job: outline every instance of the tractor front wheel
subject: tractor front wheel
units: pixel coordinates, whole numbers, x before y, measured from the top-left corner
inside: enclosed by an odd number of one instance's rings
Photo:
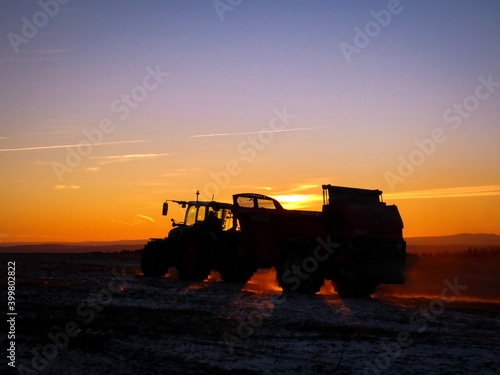
[[[199,282],[205,280],[211,272],[211,260],[209,244],[211,240],[206,238],[209,234],[205,236],[200,236],[195,233],[187,233],[181,240],[178,251],[176,266],[179,277],[182,280],[186,280]]]
[[[157,277],[163,277],[167,272],[169,267],[167,259],[168,249],[168,244],[166,239],[156,239],[148,242],[145,246],[142,252],[141,257],[141,269],[144,275],[144,276]]]

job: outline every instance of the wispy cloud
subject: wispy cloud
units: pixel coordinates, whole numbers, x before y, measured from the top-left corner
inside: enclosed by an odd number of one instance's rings
[[[34,50],[20,51],[14,56],[4,57],[0,59],[0,62],[9,62],[32,61],[56,61],[67,60],[71,56],[72,50],[68,49],[54,48],[49,48],[45,49],[39,50]]]
[[[128,154],[108,156],[94,157],[91,159],[98,159],[100,165],[105,165],[115,163],[125,162],[137,160],[141,160],[157,158],[169,155],[171,155],[166,153],[158,153],[154,154]]]
[[[154,219],[148,216],[140,214],[136,214],[138,217],[146,219],[152,222],[157,222]]]
[[[194,168],[179,168],[178,171],[181,172],[185,172],[198,171],[202,170],[202,168],[196,167]]]
[[[121,224],[131,226],[133,226],[133,224],[127,222],[111,219],[108,221]]]
[[[137,186],[141,186],[150,187],[157,186],[164,187],[174,185],[174,183],[172,182],[130,182],[129,185]]]
[[[167,177],[185,176],[188,175],[193,172],[201,171],[203,169],[201,168],[180,168],[175,171],[176,172],[165,173],[160,176]]]
[[[97,146],[112,145],[121,144],[140,143],[149,142],[145,140],[132,140],[130,141],[123,141],[105,142],[97,143],[93,144],[93,143],[69,144],[61,145],[41,146],[14,148],[0,149],[0,152],[8,152],[29,151],[39,150],[54,149],[62,149],[75,147],[90,146]]]
[[[36,165],[40,165],[45,166],[51,165],[51,162],[47,161],[39,160],[38,160],[34,161],[35,166]]]
[[[67,190],[67,189],[71,190],[75,190],[80,189],[80,186],[74,185],[56,185],[55,184],[54,189],[59,190]]]
[[[7,137],[0,136],[0,140],[2,140],[9,139]]]
[[[321,185],[319,184],[308,182],[303,182],[301,183],[297,183],[289,185],[285,188],[281,187],[281,189],[277,189],[273,188],[273,194],[280,196],[297,196],[299,195],[306,196],[310,195],[311,196],[317,195],[320,196],[321,190]],[[272,189],[267,189],[270,190]]]
[[[445,198],[470,197],[487,196],[496,196],[500,195],[500,185],[484,185],[480,186],[476,186],[460,187],[424,190],[395,193],[384,194],[385,199],[422,199]]]
[[[307,131],[330,128],[327,125],[322,127],[299,128],[284,129],[270,130],[265,130],[248,132],[226,133],[216,133],[204,134],[190,135],[191,138],[214,137],[230,136],[247,135],[252,135],[262,133],[279,133],[286,132]]]
[[[129,226],[142,226],[146,224],[147,224],[147,222],[142,220],[136,219],[129,222],[112,219],[108,221],[112,222]],[[140,214],[136,214],[138,218],[144,219],[148,221],[156,223],[156,221],[152,218],[148,216]]]
[[[289,192],[301,192],[310,190],[319,191],[320,191],[320,185],[316,184],[303,184],[289,190]]]

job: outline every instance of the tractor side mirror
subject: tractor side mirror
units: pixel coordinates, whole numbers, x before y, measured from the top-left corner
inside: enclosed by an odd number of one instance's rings
[[[162,213],[163,216],[166,216],[168,212],[168,202],[164,202],[163,204]]]

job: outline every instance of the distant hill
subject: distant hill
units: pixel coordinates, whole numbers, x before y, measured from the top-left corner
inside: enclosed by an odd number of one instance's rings
[[[500,236],[495,234],[458,234],[456,235],[425,237],[414,237],[404,238],[407,242],[407,251],[410,253],[449,253],[461,251],[471,248],[500,248]]]
[[[118,252],[124,250],[137,250],[143,247],[147,240],[124,240],[120,241],[91,241],[72,243],[0,243],[0,253],[73,253],[96,252]],[[407,251],[410,253],[435,253],[456,252],[465,250],[470,247],[475,248],[487,248],[498,247],[500,250],[500,235],[492,234],[458,234],[456,235],[424,237],[414,237],[404,238],[407,242]]]
[[[423,237],[414,237],[406,238],[407,243],[413,245],[436,245],[440,246],[449,245],[480,246],[500,246],[500,235],[492,234],[458,234],[454,235],[445,236]]]
[[[118,252],[124,250],[132,251],[141,249],[148,240],[125,240],[123,241],[112,241],[108,242],[98,241],[93,241],[74,243],[4,243],[0,244],[0,253],[74,253],[97,252]]]

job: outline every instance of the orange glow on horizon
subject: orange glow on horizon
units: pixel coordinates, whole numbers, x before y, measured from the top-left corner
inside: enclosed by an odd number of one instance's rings
[[[166,199],[193,200],[195,188],[180,189],[158,188],[156,184],[147,185],[140,182],[136,185],[109,183],[92,186],[81,184],[49,184],[45,188],[34,191],[27,185],[6,185],[4,209],[12,214],[0,218],[0,243],[25,242],[72,242],[133,240],[144,241],[152,237],[164,238],[172,227],[170,220],[183,221],[184,210],[176,204],[170,205],[168,217],[161,216],[161,204]],[[479,186],[441,189],[419,190],[397,193],[387,193],[382,196],[388,204],[397,204],[405,225],[403,233],[405,237],[450,235],[460,233],[500,233],[500,184]],[[277,185],[265,186],[265,194],[277,199],[286,209],[322,211],[321,184],[306,182],[278,189]],[[226,189],[219,194],[218,201],[231,202],[232,193],[244,191],[258,191],[264,188],[239,187]],[[353,182],[350,186],[363,186]],[[193,186],[204,186],[197,183]]]

